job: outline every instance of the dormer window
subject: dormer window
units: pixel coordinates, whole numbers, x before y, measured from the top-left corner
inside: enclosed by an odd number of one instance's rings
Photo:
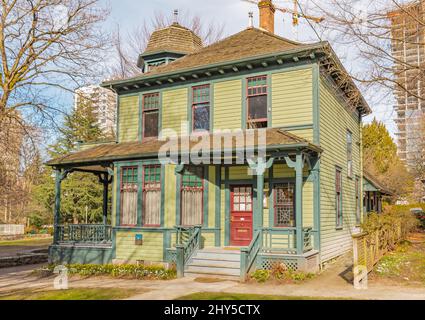
[[[192,132],[201,131],[210,131],[210,85],[203,85],[201,86],[193,87],[192,102]]]
[[[268,124],[268,97],[267,76],[255,76],[247,79],[247,129],[263,128],[267,128]]]
[[[151,93],[143,95],[143,105],[142,109],[143,117],[143,125],[142,130],[143,138],[146,139],[157,138],[159,130],[159,114],[160,100],[159,93]]]

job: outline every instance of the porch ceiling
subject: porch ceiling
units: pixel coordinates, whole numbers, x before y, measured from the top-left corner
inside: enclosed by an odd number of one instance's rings
[[[205,139],[209,139],[209,150],[206,152],[214,153],[229,149],[236,150],[240,149],[238,141],[242,136],[245,142],[244,149],[258,148],[258,134],[260,130],[245,130],[238,133],[217,133],[206,135],[199,135],[187,137],[173,138],[163,141],[157,140],[153,140],[141,142],[116,143],[99,145],[92,148],[76,152],[57,158],[51,160],[46,163],[48,166],[61,167],[69,166],[86,168],[89,166],[97,165],[104,171],[103,166],[108,166],[111,162],[116,161],[144,159],[156,159],[161,148],[167,143],[173,146],[173,150],[179,150],[179,154],[184,154],[190,152],[196,145],[199,152],[199,143]],[[302,150],[317,154],[322,151],[320,147],[306,140],[288,132],[278,128],[271,128],[267,129],[260,129],[266,133],[266,139],[265,144],[267,150],[292,151]],[[254,138],[247,138],[247,132],[253,134]]]

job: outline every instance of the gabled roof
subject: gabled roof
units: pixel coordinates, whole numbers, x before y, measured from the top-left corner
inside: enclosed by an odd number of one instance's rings
[[[154,31],[151,36],[146,49],[142,56],[145,56],[161,52],[172,52],[176,53],[189,54],[197,51],[202,48],[202,39],[191,30],[184,27],[177,23],[173,23],[171,26]]]
[[[365,191],[373,191],[378,191],[385,195],[392,196],[394,195],[394,193],[383,185],[379,180],[370,173],[368,171],[364,170],[363,176],[366,181],[365,182],[369,184],[369,190],[368,189],[367,185],[365,183]]]
[[[160,150],[168,141],[155,140],[140,142],[136,142],[105,144],[96,146],[92,148],[72,153],[49,161],[46,164],[50,166],[63,166],[77,164],[83,164],[85,165],[124,160],[133,160],[147,158],[157,158]],[[289,150],[301,149],[317,153],[321,153],[321,148],[302,138],[278,128],[264,129],[266,132],[266,148],[270,149]],[[210,152],[223,151],[228,149],[237,150],[239,147],[235,133],[214,133],[209,135],[210,141]],[[185,137],[174,138],[173,142],[175,147],[179,146],[180,153],[188,153],[197,145],[201,142],[201,136],[198,135],[189,137],[189,150],[187,150],[187,144],[181,142]],[[250,139],[246,138],[247,130],[241,131],[243,135],[243,141],[246,141],[244,148],[252,148],[257,146],[258,138]],[[221,138],[230,136],[232,142],[231,146],[224,145],[226,140]],[[220,138],[221,144],[217,144],[221,147],[217,150],[217,146],[213,141]],[[249,130],[257,137],[258,130]]]

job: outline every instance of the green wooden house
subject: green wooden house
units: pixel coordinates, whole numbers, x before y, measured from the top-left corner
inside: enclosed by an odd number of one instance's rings
[[[118,93],[117,141],[83,147],[78,151],[47,163],[56,169],[55,236],[50,251],[50,262],[62,263],[151,263],[176,264],[179,275],[209,274],[244,278],[252,268],[271,268],[274,263],[285,263],[289,269],[316,271],[326,262],[347,252],[352,246],[351,233],[360,222],[363,210],[362,137],[362,117],[370,113],[370,109],[327,42],[301,44],[276,36],[273,31],[251,27],[209,46],[203,47],[200,39],[191,31],[175,23],[167,28],[154,32],[147,49],[140,57],[141,75],[132,78],[105,82],[101,85]],[[99,225],[74,225],[61,222],[60,193],[61,181],[75,171],[88,172],[98,175],[105,188],[104,223]],[[158,157],[162,150],[174,148],[178,151],[171,161],[164,163]],[[193,161],[200,152],[197,146],[202,139],[212,141],[203,152],[203,161]],[[107,210],[108,184],[112,184],[112,210]]]

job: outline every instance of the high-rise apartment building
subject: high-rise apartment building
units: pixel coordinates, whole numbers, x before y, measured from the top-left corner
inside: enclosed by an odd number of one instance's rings
[[[396,62],[394,68],[394,92],[396,103],[394,107],[395,119],[398,129],[397,136],[398,150],[400,158],[405,161],[409,166],[413,166],[418,155],[419,147],[423,138],[421,121],[425,113],[425,79],[424,74],[425,68],[425,0],[419,0],[406,5],[390,13],[389,16],[391,23],[392,54]]]
[[[95,115],[96,115],[98,124],[103,133],[110,135],[115,135],[116,129],[116,115],[117,111],[116,98],[116,94],[110,90],[94,85],[83,87],[76,90],[74,99],[75,107],[76,109],[82,103],[87,102],[91,103],[93,107]]]

